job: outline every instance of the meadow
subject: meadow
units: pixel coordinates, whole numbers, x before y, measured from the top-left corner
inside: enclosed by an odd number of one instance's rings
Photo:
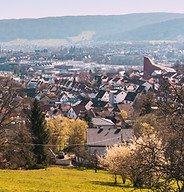
[[[0,170],[0,192],[15,192],[19,191],[24,192],[122,192],[127,192],[134,191],[138,192],[139,191],[145,192],[149,191],[145,189],[144,190],[134,189],[130,183],[122,184],[121,178],[118,178],[118,184],[114,185],[114,176],[104,171],[98,171],[98,173],[95,173],[94,170],[79,169],[62,167],[50,167],[50,168],[38,170]]]

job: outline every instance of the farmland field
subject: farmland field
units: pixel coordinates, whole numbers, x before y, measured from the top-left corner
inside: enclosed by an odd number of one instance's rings
[[[0,170],[0,192],[14,192],[18,191],[25,192],[80,192],[121,192],[126,191],[128,192],[134,189],[128,184],[123,185],[120,178],[118,178],[118,185],[113,185],[114,179],[113,175],[103,171],[99,171],[95,174],[93,170],[79,169],[70,168],[54,167],[49,168],[40,170]],[[136,192],[141,191],[137,189]],[[147,190],[141,190],[146,192]]]

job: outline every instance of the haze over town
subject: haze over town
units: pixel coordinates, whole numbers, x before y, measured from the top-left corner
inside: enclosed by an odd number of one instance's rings
[[[8,19],[29,18],[52,17],[61,16],[96,15],[119,15],[133,13],[137,13],[160,12],[183,13],[184,2],[181,0],[170,1],[164,0],[138,0],[140,1],[135,0],[131,0],[127,1],[123,0],[91,0],[86,1],[84,0],[70,0],[66,1],[60,0],[33,0],[29,1],[19,0],[9,0],[5,1],[1,0],[0,4],[1,6],[1,12],[0,19]]]

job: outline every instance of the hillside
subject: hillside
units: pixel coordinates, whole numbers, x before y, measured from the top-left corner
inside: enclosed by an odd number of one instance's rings
[[[172,36],[166,33],[164,36],[161,36],[162,31],[170,30],[174,23],[182,18],[184,18],[184,14],[164,13],[145,13],[141,14],[114,15],[106,16],[77,16],[55,17],[35,19],[24,19],[4,20],[0,20],[0,43],[10,43],[7,45],[16,44],[31,44],[42,43],[50,44],[59,42],[59,44],[69,44],[69,43],[89,40],[100,41],[108,41],[137,40],[150,40],[163,38],[168,39]],[[173,35],[183,34],[182,31],[177,30]],[[144,36],[142,33],[142,29],[150,35]],[[157,32],[159,35],[158,37]]]
[[[114,37],[109,37],[112,39],[116,41],[130,41],[155,40],[177,40],[180,38],[184,39],[184,20],[183,18],[181,19],[176,19],[164,22],[161,22],[156,24],[148,25],[138,28],[137,29],[128,31],[120,34],[121,33],[118,34]]]
[[[135,189],[131,186],[129,182],[123,185],[120,177],[118,180],[118,184],[114,186],[114,180],[113,176],[103,171],[98,171],[98,173],[94,173],[94,170],[77,169],[71,168],[66,168],[52,167],[45,170],[0,170],[0,191],[15,192],[21,192],[25,191],[30,192],[71,192],[106,192],[115,192],[124,191],[128,192],[132,191],[139,192],[141,191],[146,192],[148,189]]]

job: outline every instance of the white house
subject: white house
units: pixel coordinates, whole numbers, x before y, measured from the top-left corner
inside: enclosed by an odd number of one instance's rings
[[[117,104],[123,102],[127,94],[125,91],[119,90],[112,90],[111,92],[110,90],[109,97],[109,102],[112,104]]]
[[[67,102],[69,98],[68,97],[64,92],[60,97],[59,100],[62,104],[63,103]]]
[[[98,94],[97,93],[96,98],[98,98],[98,100],[105,101],[105,102],[109,102],[109,93],[108,92],[104,90],[100,90]]]
[[[71,119],[75,119],[80,118],[80,116],[86,112],[86,110],[84,106],[82,105],[76,105],[78,106],[74,106],[70,108],[67,114],[67,117]]]

